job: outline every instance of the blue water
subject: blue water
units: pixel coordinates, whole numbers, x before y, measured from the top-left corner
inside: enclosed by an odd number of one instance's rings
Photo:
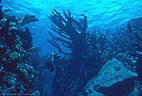
[[[81,14],[85,14],[88,16],[91,26],[98,24],[101,26],[104,25],[108,27],[110,27],[110,24],[122,24],[132,18],[138,17],[142,15],[142,13],[140,12],[142,5],[142,4],[141,0],[122,0],[124,1],[118,0],[86,0],[51,0],[21,0],[23,1],[15,0],[4,0],[4,2],[6,5],[14,10],[16,14],[20,14],[29,13],[35,14],[41,19],[45,19],[48,13],[49,14],[53,8],[56,8],[61,10],[63,9],[67,9],[71,11],[75,16],[77,16]],[[94,22],[91,21],[93,20]]]
[[[23,94],[29,94],[35,96],[142,96],[142,32],[142,4],[141,0],[2,0],[2,5],[0,0],[0,95],[5,96],[10,93]]]
[[[84,14],[88,16],[88,18],[89,28],[93,28],[96,26],[105,29],[111,28],[115,28],[124,24],[128,21],[133,18],[136,18],[142,16],[142,12],[141,11],[142,7],[142,3],[141,0],[3,0],[4,7],[7,8],[11,9],[11,14],[21,16],[25,14],[32,14],[38,17],[39,18],[39,22],[32,24],[28,25],[30,26],[31,30],[37,30],[33,32],[34,46],[37,47],[41,47],[41,54],[43,55],[47,53],[47,47],[45,47],[42,45],[49,46],[48,50],[53,52],[53,48],[49,45],[48,45],[46,40],[48,36],[47,35],[48,25],[50,24],[50,20],[49,22],[48,17],[51,12],[51,10],[55,8],[61,11],[64,9],[66,10],[70,10],[75,17],[80,16],[78,15]],[[40,28],[44,29],[45,30],[40,30]]]

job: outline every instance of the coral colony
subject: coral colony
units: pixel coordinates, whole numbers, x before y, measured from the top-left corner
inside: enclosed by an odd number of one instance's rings
[[[59,11],[56,9],[52,10],[51,14],[48,17],[52,23],[50,27],[47,27],[48,31],[47,33],[52,37],[48,39],[47,43],[51,44],[58,51],[49,53],[44,57],[40,56],[38,48],[33,48],[33,41],[32,34],[29,28],[24,25],[31,23],[38,22],[38,17],[28,14],[20,18],[7,14],[11,10],[7,10],[0,6],[0,95],[3,96],[142,96],[142,91],[141,87],[142,83],[142,31],[141,26],[136,25],[136,22],[142,21],[141,17],[134,19],[130,20],[127,24],[120,29],[116,29],[117,33],[113,34],[103,34],[99,28],[94,28],[93,30],[88,28],[88,18],[85,14],[77,17],[73,16],[71,11]],[[112,30],[107,30],[106,33],[110,31]]]

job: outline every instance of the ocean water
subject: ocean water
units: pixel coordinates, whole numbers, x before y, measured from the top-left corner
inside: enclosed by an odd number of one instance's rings
[[[39,44],[39,42],[41,42],[47,45],[46,40],[47,31],[46,33],[47,27],[50,23],[48,20],[48,17],[51,12],[54,8],[58,9],[59,11],[66,10],[70,10],[74,16],[75,17],[85,14],[88,18],[88,22],[89,28],[99,27],[105,29],[112,28],[110,29],[115,28],[124,24],[128,21],[134,18],[137,18],[142,16],[141,9],[142,5],[141,0],[102,0],[104,1],[100,0],[21,0],[23,1],[15,0],[4,0],[2,1],[5,7],[6,8],[10,8],[12,14],[16,15],[33,14],[39,18],[40,20],[38,24],[36,24],[32,25],[32,28],[35,28],[36,32],[32,32],[34,33],[34,43],[36,47],[41,47],[42,45]],[[43,45],[41,55],[42,54],[45,55],[44,53],[46,52],[47,48],[46,49]],[[36,27],[39,26],[43,28],[45,30],[41,30]],[[37,37],[42,37],[42,39],[41,39]],[[51,51],[54,48],[50,48]]]
[[[0,96],[71,96],[142,96],[142,25],[142,4],[141,0],[0,0]]]
[[[12,9],[13,9],[14,13],[19,14],[26,14],[24,13],[34,14],[40,18],[40,19],[45,18],[47,18],[47,16],[51,11],[51,10],[55,8],[60,10],[61,12],[64,8],[64,10],[70,10],[74,16],[79,16],[80,14],[84,14],[88,16],[90,26],[98,25],[99,23],[99,26],[109,27],[110,29],[110,25],[114,24],[122,24],[129,20],[133,18],[139,17],[142,15],[140,11],[142,5],[140,0],[125,0],[121,1],[115,0],[88,0],[67,0],[69,1],[63,0],[45,0],[47,1],[43,0],[24,0],[20,1],[16,0],[13,1],[9,0],[4,0],[3,3],[7,5],[6,6]],[[95,22],[90,22],[93,21]],[[115,26],[117,25],[113,25]]]

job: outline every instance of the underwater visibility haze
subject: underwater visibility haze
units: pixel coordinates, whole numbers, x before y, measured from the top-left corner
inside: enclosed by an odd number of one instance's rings
[[[0,95],[3,96],[142,96],[142,4],[141,0],[0,0]]]

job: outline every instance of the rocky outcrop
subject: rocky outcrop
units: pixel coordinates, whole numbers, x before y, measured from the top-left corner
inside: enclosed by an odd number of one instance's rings
[[[115,94],[116,92],[115,96],[116,96],[116,93],[118,96],[122,96],[126,94],[128,94],[132,91],[133,91],[135,84],[135,77],[137,77],[137,74],[134,72],[133,72],[124,66],[123,63],[114,58],[113,59],[109,61],[103,66],[98,75],[88,82],[87,86],[86,87],[86,91],[88,92],[88,96],[103,96],[103,93],[106,96],[114,96],[114,92]],[[119,93],[118,95],[117,93],[119,92]],[[125,90],[126,89],[128,90]]]

